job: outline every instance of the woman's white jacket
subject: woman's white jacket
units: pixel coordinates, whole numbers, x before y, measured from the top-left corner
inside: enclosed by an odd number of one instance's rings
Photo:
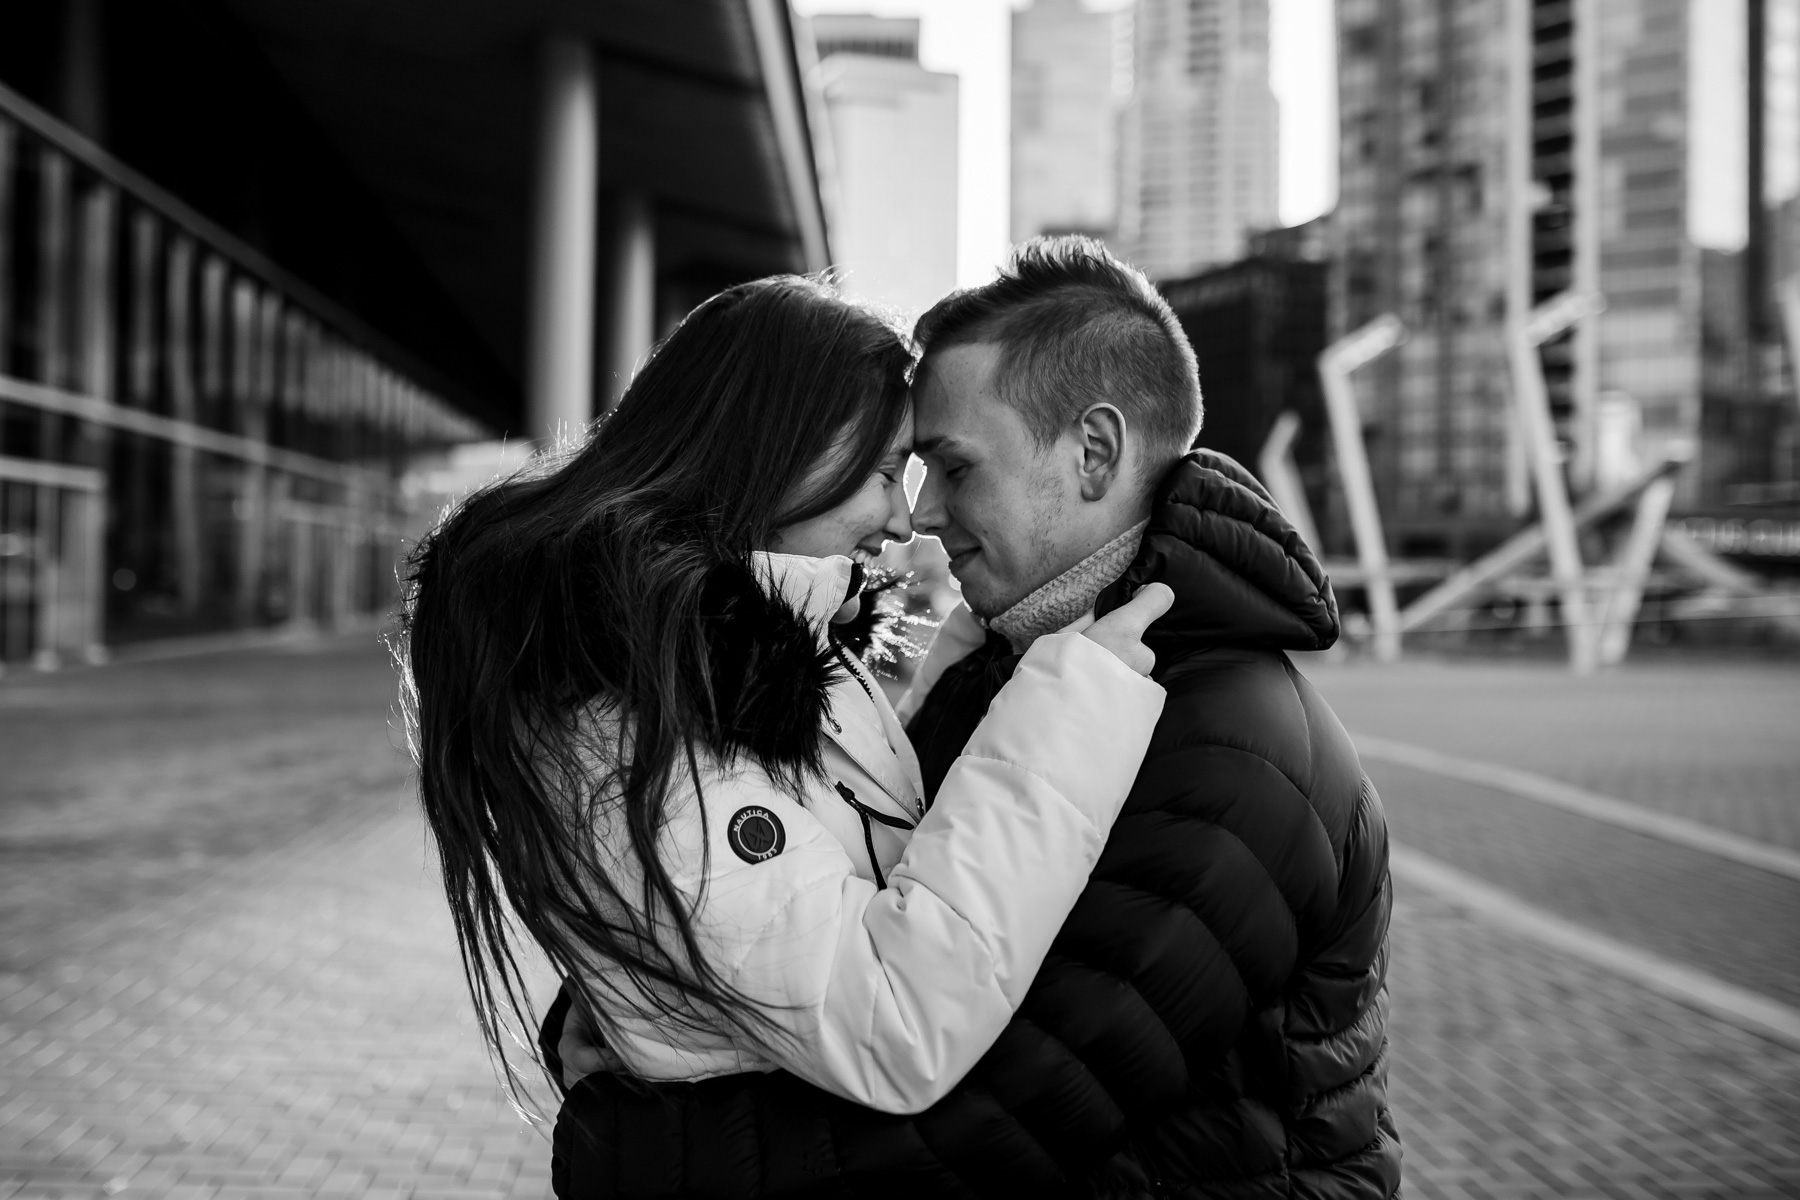
[[[703,758],[700,774],[672,795],[659,849],[677,888],[688,901],[700,950],[723,979],[766,1013],[776,1032],[757,1036],[668,1020],[610,962],[597,962],[583,976],[606,1013],[609,1049],[642,1078],[670,1080],[782,1068],[850,1100],[885,1112],[920,1112],[950,1090],[996,1040],[1023,996],[1092,870],[1139,767],[1164,701],[1163,690],[1084,635],[1067,633],[1038,639],[951,770],[930,810],[921,814],[918,767],[893,710],[861,664],[847,662],[823,698],[824,777],[808,777],[797,796],[745,756]],[[852,581],[850,559],[759,555],[755,566],[769,595],[811,626],[821,648]],[[615,809],[603,807],[595,833],[599,854],[622,879],[621,894],[638,894]]]

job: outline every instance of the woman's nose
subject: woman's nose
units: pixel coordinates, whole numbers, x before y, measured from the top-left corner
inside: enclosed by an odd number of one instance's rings
[[[891,541],[903,544],[909,542],[913,536],[913,529],[910,510],[904,487],[896,485],[891,491],[888,521],[884,530]]]
[[[911,514],[911,526],[921,534],[928,537],[939,537],[948,523],[946,516],[938,475],[936,471],[927,470],[917,491]]]

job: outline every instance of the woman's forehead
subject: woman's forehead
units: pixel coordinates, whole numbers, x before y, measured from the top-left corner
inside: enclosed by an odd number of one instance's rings
[[[906,406],[902,419],[889,445],[889,453],[894,454],[911,454],[915,433],[914,425],[913,404],[909,401]]]

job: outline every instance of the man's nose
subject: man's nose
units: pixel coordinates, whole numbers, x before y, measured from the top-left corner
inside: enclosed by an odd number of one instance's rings
[[[916,496],[911,515],[911,527],[924,536],[939,536],[948,523],[942,497],[938,473],[927,467]]]

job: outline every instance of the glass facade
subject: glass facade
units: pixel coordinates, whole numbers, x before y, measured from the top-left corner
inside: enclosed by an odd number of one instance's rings
[[[422,450],[485,436],[479,425],[446,402],[400,352],[252,250],[12,94],[0,91],[0,665],[102,657],[109,642],[290,624],[342,625],[382,614],[393,604],[399,533],[406,511],[398,480],[408,460]]]

